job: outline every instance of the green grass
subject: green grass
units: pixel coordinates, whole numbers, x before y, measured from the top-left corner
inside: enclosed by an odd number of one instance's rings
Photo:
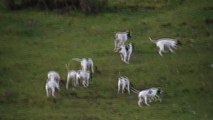
[[[0,76],[0,119],[6,120],[8,119],[44,120],[48,119],[59,120],[127,120],[213,120],[213,103],[212,99],[213,93],[212,89],[213,85],[213,69],[211,66],[213,63],[213,58],[212,54],[213,48],[213,23],[205,21],[213,19],[212,10],[212,2],[209,0],[200,1],[184,0],[181,2],[174,0],[152,2],[135,0],[131,0],[129,4],[118,1],[109,1],[111,6],[122,5],[116,9],[107,11],[100,14],[91,16],[78,13],[73,13],[62,15],[52,12],[40,11],[32,9],[16,11],[8,11],[1,5],[0,12]],[[47,98],[44,89],[44,85],[47,78],[47,72],[50,70],[55,70],[59,72],[63,79],[66,79],[66,71],[65,64],[70,63],[72,69],[79,69],[79,63],[71,60],[73,57],[92,57],[99,71],[95,73],[93,81],[88,88],[80,88],[66,90],[64,85],[55,99]],[[122,75],[128,76],[131,82],[134,83],[136,88],[140,88],[158,86],[164,90],[163,99],[161,103],[151,103],[150,107],[145,106],[140,109],[137,105],[137,95],[133,93],[131,95],[121,94],[117,95],[117,78],[120,71]],[[113,48],[114,32],[127,29],[131,30],[133,35],[132,41],[135,45],[132,58],[129,65],[122,63],[117,53],[113,52]],[[162,58],[157,52],[157,48],[148,40],[148,36],[155,38],[168,37],[180,39],[183,44],[175,54],[166,54]],[[134,6],[137,2],[138,8],[136,10],[130,7],[125,8],[125,6]]]

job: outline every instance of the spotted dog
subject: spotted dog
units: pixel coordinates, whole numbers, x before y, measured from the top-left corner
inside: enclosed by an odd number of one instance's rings
[[[127,32],[119,32],[115,33],[114,47],[114,51],[117,52],[119,48],[123,45],[124,45],[127,40],[131,39],[131,35],[129,31],[125,31]]]

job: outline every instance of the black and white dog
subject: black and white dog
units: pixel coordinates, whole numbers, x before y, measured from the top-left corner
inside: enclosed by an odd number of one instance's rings
[[[47,75],[48,78],[46,82],[45,87],[47,97],[51,96],[49,95],[51,94],[54,98],[55,96],[55,94],[56,90],[60,90],[59,86],[60,76],[58,72],[54,71],[49,71]]]
[[[130,83],[128,77],[124,76],[120,76],[118,79],[118,92],[116,93],[119,93],[121,89],[121,93],[124,93],[125,89],[127,90],[130,95]]]
[[[49,79],[48,79],[45,86],[46,94],[48,98],[51,94],[53,97],[55,97],[55,94],[56,90],[60,90],[59,85],[55,80],[56,79],[51,79],[53,78]]]
[[[158,53],[162,56],[163,56],[162,52],[166,52],[166,47],[170,52],[175,53],[174,49],[175,51],[180,44],[181,46],[181,42],[179,40],[168,38],[163,38],[156,40],[152,40],[149,36],[150,41],[154,43],[159,48]]]
[[[89,71],[90,73],[94,73],[94,64],[92,59],[90,58],[81,58],[83,59],[76,58],[71,59],[79,62],[80,62],[81,66],[83,71]]]
[[[119,53],[122,61],[128,64],[129,64],[129,63],[133,49],[133,45],[134,44],[130,43],[127,45],[122,45],[119,50]]]
[[[84,87],[88,87],[89,85],[89,83],[91,79],[91,73],[87,71],[79,70],[77,73],[77,81],[78,79],[79,83],[80,81],[83,86]]]
[[[114,50],[116,53],[120,47],[125,44],[125,42],[129,39],[131,39],[131,35],[129,31],[125,31],[127,32],[116,32],[115,34],[114,47],[115,45]]]
[[[157,100],[161,102],[161,100],[160,95],[161,95],[163,91],[162,92],[161,88],[157,88],[153,87],[153,88],[146,89],[139,92],[138,95],[138,100],[139,98],[138,102],[138,106],[141,107],[141,104],[144,100],[144,103],[148,106],[149,106],[148,101],[150,102],[154,101],[158,101]]]

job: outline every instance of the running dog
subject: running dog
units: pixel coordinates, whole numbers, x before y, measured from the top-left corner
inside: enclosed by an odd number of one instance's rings
[[[153,88],[155,87],[147,89],[146,89],[139,92],[138,97],[139,101],[138,99],[138,106],[141,107],[141,104],[144,100],[144,103],[148,106],[149,106],[148,101],[148,99],[150,103],[151,102],[154,100],[157,101],[158,99],[161,103],[161,99],[159,95],[162,94],[162,90],[159,88]]]
[[[160,49],[158,51],[159,55],[163,56],[162,52],[163,53],[164,52],[165,54],[166,51],[166,47],[170,52],[175,53],[175,51],[177,48],[177,47],[181,45],[181,42],[179,40],[168,38],[163,38],[156,40],[152,40],[149,36],[149,40],[155,44],[156,44],[156,46]]]

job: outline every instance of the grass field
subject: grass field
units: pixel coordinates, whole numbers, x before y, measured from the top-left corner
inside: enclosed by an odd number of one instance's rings
[[[0,10],[0,106],[0,120],[108,120],[213,120],[213,102],[213,30],[213,2],[210,0],[158,0],[150,2],[146,0],[131,0],[127,2],[109,0],[109,6],[113,6],[120,5],[120,7],[113,7],[100,14],[94,15],[85,15],[78,12],[73,12],[61,15],[55,12],[43,11],[32,9],[28,9],[16,11],[8,11],[1,3]],[[64,85],[55,99],[47,98],[44,87],[47,77],[48,70],[55,70],[59,72],[63,79],[66,79],[67,71],[64,64],[71,63],[71,69],[80,69],[79,63],[71,60],[71,58],[92,57],[98,69],[94,75],[93,81],[88,88],[79,87],[75,89],[66,90]],[[140,109],[137,105],[137,95],[133,93],[129,95],[125,94],[117,94],[117,80],[119,71],[123,75],[127,76],[137,89],[151,87],[160,87],[164,90],[161,103],[157,102],[151,103],[150,107],[144,106]],[[121,62],[119,55],[113,51],[114,32],[128,30],[132,31],[132,42],[136,45],[129,65]],[[157,53],[157,49],[148,39],[149,35],[153,38],[158,38],[167,37],[179,39],[183,44],[175,54],[168,53],[162,57]]]

